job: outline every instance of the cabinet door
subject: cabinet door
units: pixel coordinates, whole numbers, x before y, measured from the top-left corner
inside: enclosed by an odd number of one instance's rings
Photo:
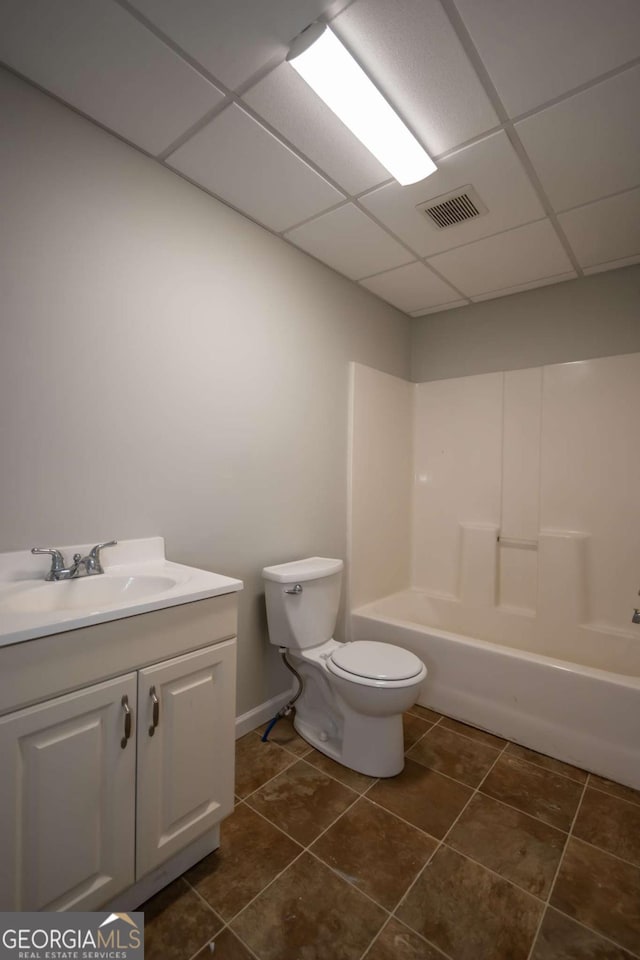
[[[143,669],[139,674],[138,783],[136,870],[138,879],[215,825],[233,810],[235,698],[235,639]]]
[[[0,719],[0,909],[5,911],[94,910],[134,881],[135,776],[135,736],[121,744],[125,731],[125,712],[121,698],[126,695],[133,716],[136,694],[135,672],[20,711]]]

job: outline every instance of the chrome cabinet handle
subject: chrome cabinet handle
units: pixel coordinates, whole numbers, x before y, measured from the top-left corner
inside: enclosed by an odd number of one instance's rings
[[[284,592],[285,594],[294,595],[298,595],[303,592],[303,588],[300,583],[296,583],[294,587],[290,589],[285,589]]]
[[[131,737],[132,729],[132,712],[129,706],[128,696],[126,694],[122,696],[121,702],[124,712],[124,735],[120,742],[121,748],[125,749],[128,741]]]
[[[152,723],[149,728],[148,732],[150,737],[154,736],[155,730],[159,724],[159,708],[160,710],[159,700],[156,694],[155,686],[152,686],[149,692],[153,706]]]

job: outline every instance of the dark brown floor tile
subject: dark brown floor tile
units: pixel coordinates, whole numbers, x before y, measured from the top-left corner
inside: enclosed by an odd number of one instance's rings
[[[311,851],[339,873],[345,879],[390,911],[394,908],[435,849],[437,842],[365,798],[362,798],[311,846]]]
[[[404,925],[392,917],[366,953],[364,960],[446,960],[442,953]]]
[[[414,715],[406,712],[403,716],[404,750],[405,752],[410,749],[423,734],[433,726],[432,723]]]
[[[226,922],[237,913],[301,852],[301,848],[243,803],[237,806],[233,814],[223,821],[221,828],[221,844],[219,849],[202,860],[185,874],[186,878]]]
[[[313,766],[302,760],[267,784],[248,799],[250,806],[266,817],[304,846],[309,844],[357,798],[355,793]]]
[[[488,732],[450,718],[443,718],[439,726],[465,736],[479,742],[500,750],[503,749],[507,742],[506,740]]]
[[[573,830],[573,835],[624,859],[628,860],[640,867],[640,806],[591,788],[587,788]]]
[[[607,779],[590,774],[589,786],[633,803],[640,804],[640,791]]]
[[[530,960],[633,960],[630,954],[560,913],[548,907]]]
[[[236,776],[235,791],[237,796],[244,798],[295,761],[291,753],[274,743],[267,742],[263,743],[254,731],[237,740],[236,745]]]
[[[443,837],[470,798],[473,792],[470,788],[441,775],[407,758],[403,772],[393,778],[378,781],[367,794],[367,797],[421,829],[439,839]]]
[[[425,720],[431,723],[435,723],[440,720],[442,715],[422,706],[415,704],[410,708],[408,712]]]
[[[597,932],[635,953],[640,953],[640,869],[616,858],[579,840],[571,838],[561,864],[560,870],[551,897],[551,904]]]
[[[515,743],[510,743],[507,748],[506,753],[542,767],[550,771],[570,778],[580,783],[584,784],[587,777],[586,771]]]
[[[137,909],[145,913],[145,960],[187,960],[202,946],[208,943],[222,926],[222,922],[200,899],[189,887],[180,877]]]
[[[497,762],[482,785],[481,791],[565,831],[569,830],[583,790],[583,785],[510,755],[505,752]]]
[[[193,960],[254,960],[254,956],[241,942],[233,933],[229,928],[226,928],[199,952]]]
[[[444,728],[440,723],[426,733],[408,753],[408,757],[419,762],[428,767],[474,787],[478,786],[500,753],[495,748],[476,742]]]
[[[447,844],[474,859],[537,896],[545,898],[550,890],[567,838],[565,834],[553,827],[481,794],[476,794],[469,803],[447,838]]]
[[[388,916],[383,910],[315,858],[306,853],[251,903],[232,923],[233,930],[263,960],[358,960]]]
[[[543,905],[528,894],[451,849],[442,846],[427,865],[397,911],[397,917],[456,960],[526,960],[538,925]]]
[[[268,737],[268,742],[276,744],[284,748],[299,757],[303,756],[311,751],[314,748],[302,738],[294,729],[292,716],[288,716],[280,719],[271,730]],[[269,724],[264,724],[255,731],[261,738]]]
[[[358,793],[363,793],[375,782],[375,778],[357,772],[339,763],[327,756],[314,749],[313,751],[305,756],[305,761],[313,765],[328,775],[338,780]]]

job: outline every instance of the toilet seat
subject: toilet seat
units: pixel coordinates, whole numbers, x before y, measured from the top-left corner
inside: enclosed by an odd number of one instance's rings
[[[412,653],[398,646],[374,641],[356,641],[339,645],[325,661],[328,670],[334,675],[353,682],[370,686],[387,686],[400,687],[413,685],[427,673],[422,662]]]

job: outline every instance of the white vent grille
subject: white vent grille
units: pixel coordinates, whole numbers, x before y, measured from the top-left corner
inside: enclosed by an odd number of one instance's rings
[[[419,204],[417,209],[424,214],[435,227],[440,230],[477,218],[487,212],[486,206],[482,203],[473,187],[467,185],[447,194]]]

